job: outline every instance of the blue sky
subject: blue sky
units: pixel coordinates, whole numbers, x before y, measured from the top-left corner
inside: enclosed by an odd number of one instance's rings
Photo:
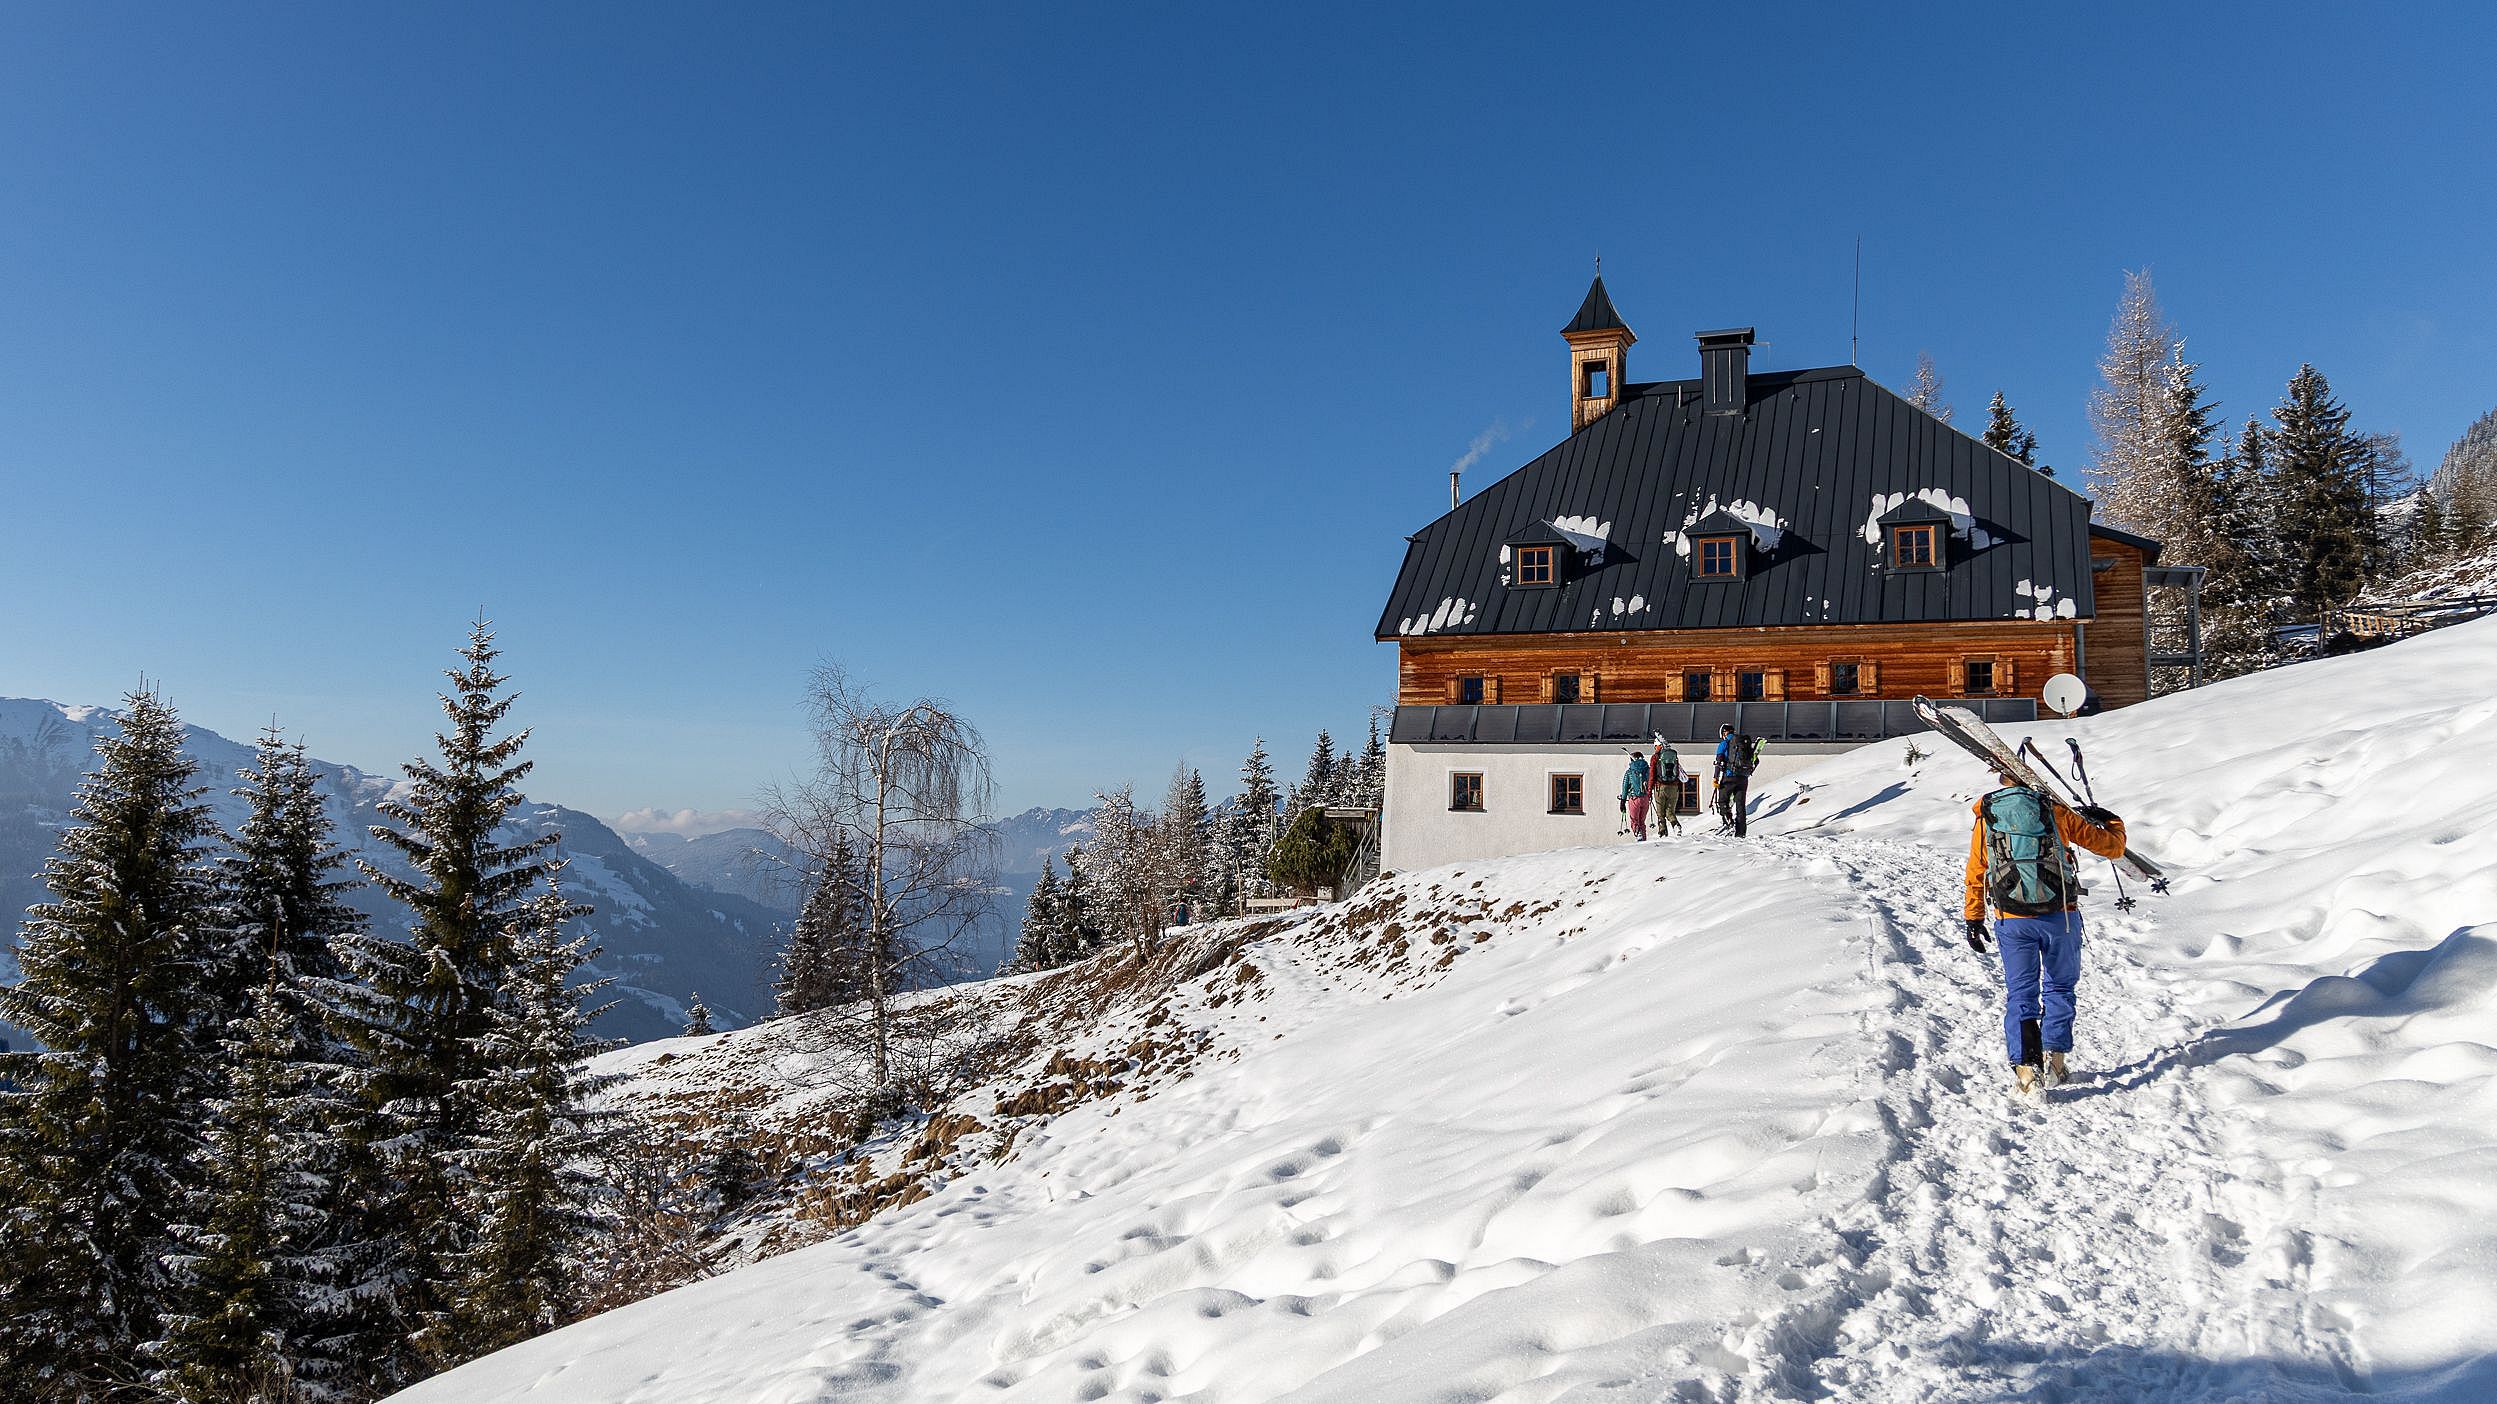
[[[1125,779],[1154,792],[1182,756],[1224,788],[1254,733],[1294,769],[1317,726],[1351,729],[1393,688],[1392,648],[1369,638],[1407,534],[1444,507],[1446,470],[1486,430],[1504,435],[1467,476],[1470,489],[1527,460],[1567,428],[1562,341],[1596,252],[1639,344],[1632,379],[1692,374],[1695,328],[1756,324],[1770,368],[1846,361],[1852,243],[1864,239],[1863,365],[1894,385],[1930,350],[1965,423],[2001,387],[2068,472],[2087,458],[2083,405],[2124,268],[2147,266],[2231,419],[2268,407],[2302,359],[2319,364],[2367,429],[2397,429],[2423,464],[2497,399],[2497,121],[2484,97],[2493,23],[2474,9],[1699,7],[9,6],[0,16],[0,693],[109,701],[146,673],[198,723],[243,736],[274,715],[328,757],[385,768],[427,745],[437,673],[479,607],[499,621],[540,765],[535,793],[610,816],[646,806],[732,811],[802,758],[796,701],[809,665],[833,657],[895,694],[951,697],[991,738],[1005,804],[1069,803]]]

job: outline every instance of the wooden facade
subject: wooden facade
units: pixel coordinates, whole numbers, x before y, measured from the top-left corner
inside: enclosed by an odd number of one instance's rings
[[[2096,692],[2103,707],[2117,707],[2147,701],[2150,695],[2146,586],[2143,571],[2149,562],[2143,549],[2094,531],[2091,537],[2093,599],[2097,618],[2087,623],[2083,637],[2083,667],[2076,669]]]
[[[2010,621],[1820,626],[1407,639],[1400,642],[1398,704],[1445,705],[1467,700],[1466,679],[1481,678],[1480,702],[1492,704],[1555,702],[1555,678],[1574,674],[1580,702],[1694,702],[1689,673],[1709,674],[1707,701],[1742,700],[1745,674],[1756,674],[1760,696],[1765,701],[1971,695],[1968,664],[1991,664],[1991,694],[2032,692],[2052,674],[2076,670],[2080,642],[2075,621]],[[1856,664],[1857,689],[1847,693],[1833,691],[1835,664]]]

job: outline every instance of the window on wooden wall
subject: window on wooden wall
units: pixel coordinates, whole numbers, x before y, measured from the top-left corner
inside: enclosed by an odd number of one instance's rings
[[[1745,670],[1737,673],[1736,701],[1753,702],[1767,700],[1766,675],[1760,670]]]
[[[1555,583],[1555,548],[1550,546],[1527,546],[1518,549],[1516,580],[1520,586],[1550,585]]]
[[[1451,789],[1450,810],[1460,812],[1482,812],[1484,808],[1484,776],[1480,773],[1456,772],[1451,775]]]
[[[1702,670],[1687,670],[1682,675],[1682,700],[1689,702],[1705,702],[1711,699],[1712,673]]]
[[[1992,657],[1973,657],[1960,659],[1954,668],[1959,691],[1972,696],[2013,694],[2018,688],[2015,666],[2011,660]]]
[[[1903,524],[1892,528],[1892,567],[1900,569],[1936,568],[1940,564],[1938,524]]]
[[[1575,704],[1581,700],[1581,679],[1578,673],[1556,673],[1551,676],[1551,686],[1550,701],[1561,704]]]
[[[1697,577],[1705,579],[1733,578],[1739,574],[1739,558],[1737,538],[1729,536],[1704,537],[1697,541]]]
[[[1831,696],[1860,696],[1863,690],[1860,664],[1850,660],[1833,660],[1827,667],[1827,677],[1823,689]]]
[[[1576,815],[1584,813],[1584,778],[1582,774],[1551,774],[1550,778],[1550,813],[1557,815]]]
[[[1609,361],[1601,360],[1582,361],[1582,398],[1593,399],[1605,398],[1610,394],[1611,370]]]

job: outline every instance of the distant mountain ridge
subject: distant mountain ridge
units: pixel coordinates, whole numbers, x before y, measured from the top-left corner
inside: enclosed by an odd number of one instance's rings
[[[554,855],[568,862],[559,880],[567,896],[592,908],[579,925],[603,949],[589,970],[615,980],[603,996],[616,1002],[594,1025],[602,1036],[638,1041],[681,1033],[691,996],[698,992],[720,1028],[752,1023],[771,1010],[771,972],[783,918],[773,907],[729,891],[694,885],[644,855],[624,837],[588,813],[526,800],[506,824],[514,838],[561,831]],[[79,782],[95,763],[95,742],[118,728],[115,710],[36,699],[0,698],[0,927],[0,983],[16,979],[15,949],[25,908],[50,898],[41,873],[74,806]],[[408,782],[318,759],[321,788],[340,846],[389,873],[407,875],[404,858],[369,837],[369,826],[383,821],[377,805]],[[244,813],[233,792],[238,771],[253,760],[253,746],[189,725],[184,739],[219,822],[230,831]],[[403,931],[408,914],[368,886],[349,897],[383,934]]]
[[[776,836],[761,828],[740,827],[694,837],[662,832],[627,834],[622,839],[640,856],[696,888],[746,900],[789,920],[805,895],[802,868]],[[1027,901],[1046,859],[1062,864],[1068,849],[1091,840],[1098,811],[1037,807],[994,822],[998,841],[998,891],[995,909],[965,940],[960,953],[981,976],[993,971],[1012,953]]]

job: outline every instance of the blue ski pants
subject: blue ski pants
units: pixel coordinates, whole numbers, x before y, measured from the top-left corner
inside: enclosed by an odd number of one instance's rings
[[[2079,971],[2082,928],[2078,911],[2044,916],[1998,918],[1993,931],[2005,979],[2005,1034],[2011,1063],[2025,1061],[2023,1023],[2033,1021],[2038,1025],[2042,1051],[2070,1051],[2075,1013],[2075,988]]]

